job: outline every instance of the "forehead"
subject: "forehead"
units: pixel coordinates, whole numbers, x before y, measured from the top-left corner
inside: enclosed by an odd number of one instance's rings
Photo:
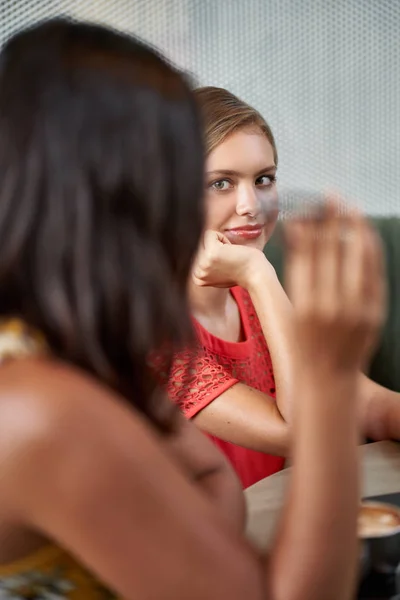
[[[207,171],[222,170],[231,170],[245,173],[248,172],[257,172],[262,169],[275,165],[273,148],[265,134],[258,130],[251,129],[236,131],[230,135],[207,156]]]

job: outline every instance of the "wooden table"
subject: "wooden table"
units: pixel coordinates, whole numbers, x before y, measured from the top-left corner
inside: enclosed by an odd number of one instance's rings
[[[245,492],[248,509],[248,526],[247,531],[250,539],[262,550],[267,549],[271,541],[283,502],[286,488],[292,470],[288,468],[257,483],[249,488]],[[378,442],[361,447],[363,475],[363,497],[400,492],[400,443],[392,442]]]

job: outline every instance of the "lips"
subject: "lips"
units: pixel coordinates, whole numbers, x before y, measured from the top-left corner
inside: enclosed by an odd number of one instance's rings
[[[240,239],[249,240],[256,239],[262,235],[264,227],[263,225],[248,225],[242,227],[229,229],[225,231],[226,236],[235,239]]]

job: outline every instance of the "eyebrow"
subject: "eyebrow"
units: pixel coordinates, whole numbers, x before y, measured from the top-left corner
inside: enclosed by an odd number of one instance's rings
[[[236,176],[240,176],[242,174],[239,172],[234,170],[224,169],[220,169],[216,170],[207,172],[207,176],[224,175]],[[277,168],[276,165],[272,165],[264,168],[260,170],[256,173],[253,175],[256,177],[261,175],[265,173],[274,172],[278,169]]]

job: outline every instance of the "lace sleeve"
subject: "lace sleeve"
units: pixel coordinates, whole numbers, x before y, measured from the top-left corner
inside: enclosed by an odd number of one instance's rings
[[[171,370],[167,388],[167,392],[171,400],[178,405],[187,418],[191,418],[204,408],[224,392],[238,382],[229,372],[214,359],[199,348],[197,351],[191,350],[180,352],[175,358]]]

